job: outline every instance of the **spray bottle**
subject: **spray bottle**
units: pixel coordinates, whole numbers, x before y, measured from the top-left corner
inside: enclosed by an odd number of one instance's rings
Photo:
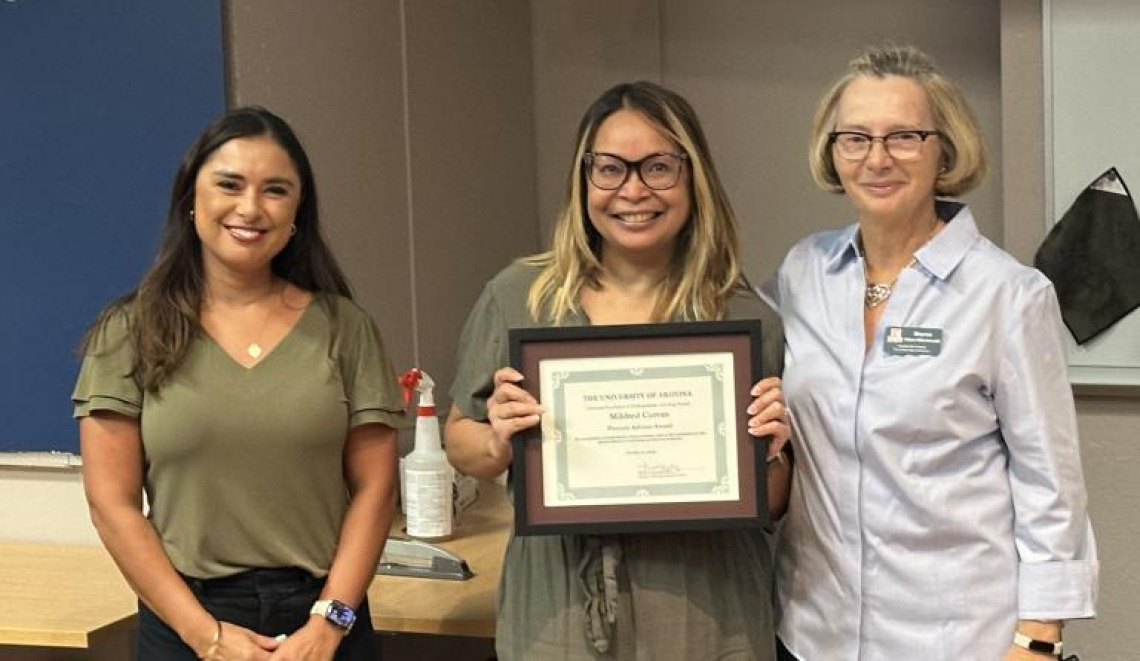
[[[438,540],[451,537],[453,520],[453,470],[442,447],[439,425],[433,398],[434,381],[423,371],[413,367],[400,378],[405,390],[405,397],[410,398],[413,389],[419,394],[413,451],[404,458],[402,478],[408,536],[421,539]]]

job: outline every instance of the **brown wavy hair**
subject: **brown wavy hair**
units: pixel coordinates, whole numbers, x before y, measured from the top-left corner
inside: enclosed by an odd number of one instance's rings
[[[351,298],[351,290],[320,230],[317,192],[310,162],[296,134],[283,119],[262,107],[250,106],[233,109],[209,125],[189,148],[175,176],[159,252],[137,288],[108,305],[84,335],[79,349],[84,355],[91,352],[110,319],[124,314],[134,355],[130,376],[145,390],[157,393],[180,365],[192,340],[201,332],[199,316],[204,290],[202,247],[192,219],[196,178],[202,165],[221,146],[233,139],[269,136],[288,154],[300,178],[301,194],[295,221],[296,233],[271,263],[273,275],[307,291],[332,293]],[[329,313],[335,315],[335,306],[329,305]]]

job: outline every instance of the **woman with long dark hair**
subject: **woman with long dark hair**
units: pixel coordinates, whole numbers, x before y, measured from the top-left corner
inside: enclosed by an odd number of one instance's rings
[[[284,658],[372,659],[374,645],[365,595],[393,515],[396,456],[395,427],[407,425],[399,391],[375,324],[352,300],[347,283],[321,233],[313,171],[300,143],[285,121],[263,108],[234,109],[208,127],[189,150],[175,178],[162,244],[155,262],[136,289],[106,308],[83,340],[84,361],[72,399],[79,425],[86,491],[97,532],[140,599],[139,659],[265,659],[274,651]]]

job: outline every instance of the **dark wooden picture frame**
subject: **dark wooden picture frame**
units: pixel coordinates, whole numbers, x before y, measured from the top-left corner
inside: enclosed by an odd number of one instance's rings
[[[750,388],[761,376],[761,322],[754,320],[627,325],[513,329],[508,332],[510,365],[525,375],[521,386],[541,402],[540,364],[543,360],[659,356],[731,353],[733,379],[725,387],[735,412],[734,437],[736,450],[734,471],[739,487],[736,500],[547,506],[544,494],[542,425],[517,433],[513,439],[512,481],[515,504],[515,528],[518,535],[569,534],[607,534],[719,529],[762,526],[770,523],[767,506],[765,442],[748,435],[746,409],[751,401]]]

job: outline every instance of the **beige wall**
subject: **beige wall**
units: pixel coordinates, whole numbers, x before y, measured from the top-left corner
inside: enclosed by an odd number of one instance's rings
[[[1045,232],[1040,0],[965,0],[955,3],[884,0],[848,12],[825,0],[723,0],[706,4],[681,0],[450,2],[443,0],[357,0],[329,3],[240,0],[229,4],[229,49],[233,102],[269,104],[291,120],[303,137],[316,165],[327,231],[366,308],[376,317],[398,366],[419,362],[443,383],[449,382],[458,329],[483,282],[510,259],[541,246],[563,192],[576,123],[587,105],[607,85],[634,78],[659,80],[682,91],[698,107],[742,222],[746,267],[757,280],[772,271],[790,242],[812,229],[841,224],[848,216],[844,202],[811,188],[803,156],[808,119],[817,96],[860,44],[882,37],[905,37],[934,53],[945,70],[964,84],[995,153],[995,176],[971,199],[986,234],[1027,262]],[[1140,570],[1132,560],[1140,533],[1140,482],[1131,476],[1140,461],[1137,392],[1081,392],[1077,402],[1090,502],[1102,563],[1100,618],[1071,625],[1065,634],[1084,659],[1135,659],[1140,640],[1131,616],[1140,611]],[[86,517],[77,470],[0,469],[0,538],[97,544]]]
[[[413,279],[419,363],[441,383],[440,401],[447,402],[446,389],[453,379],[457,339],[471,306],[486,281],[516,257],[539,249],[535,216],[535,169],[530,52],[530,25],[526,3],[521,0],[470,2],[408,0],[406,18],[410,156],[409,183],[412,189]]]
[[[1118,390],[1113,394],[1083,393],[1076,399],[1082,445],[1082,462],[1089,492],[1089,509],[1097,539],[1101,566],[1098,617],[1093,620],[1076,623],[1066,629],[1066,638],[1082,659],[1098,660],[1131,661],[1140,658],[1140,636],[1135,619],[1140,610],[1140,567],[1137,562],[1137,546],[1140,541],[1140,481],[1135,477],[1140,463],[1140,405],[1140,391],[1125,392]]]

